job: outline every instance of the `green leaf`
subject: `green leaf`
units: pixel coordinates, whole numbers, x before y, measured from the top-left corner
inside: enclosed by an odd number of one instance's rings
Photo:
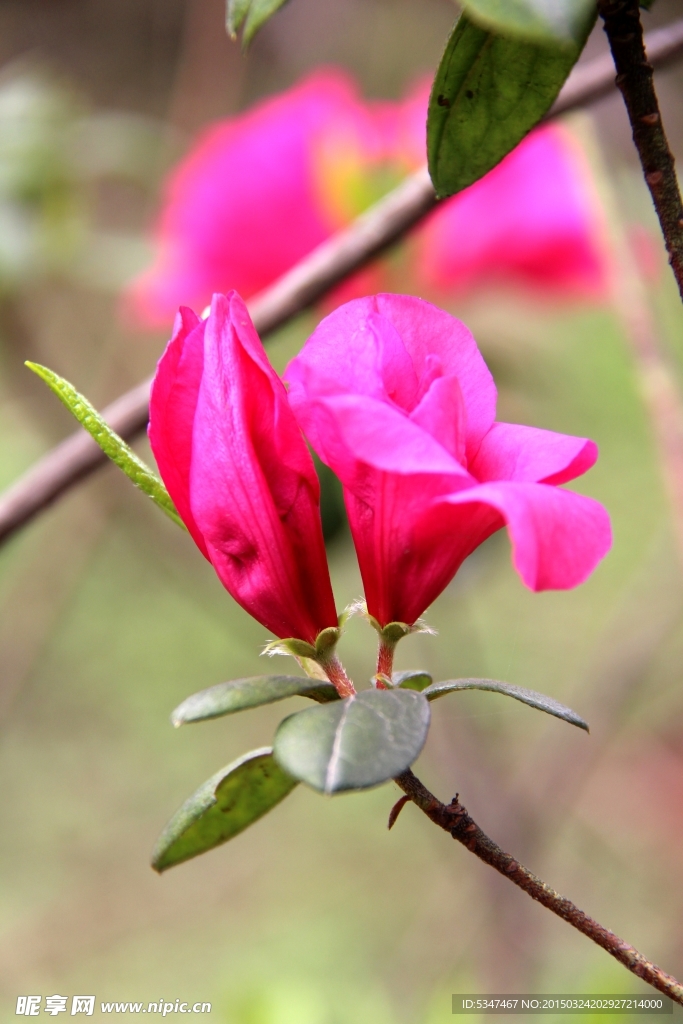
[[[559,718],[588,732],[589,727],[585,720],[571,709],[550,697],[535,691],[497,680],[482,678],[464,678],[435,683],[422,691],[429,702],[452,692],[475,689],[496,692],[509,696],[530,706]]]
[[[274,743],[274,755],[286,772],[322,792],[331,793],[369,788],[391,779],[407,768],[418,756],[425,742],[430,720],[429,704],[421,694],[411,690],[367,690],[341,701],[296,713],[283,721],[277,731]]]
[[[297,781],[283,771],[274,759],[270,748],[263,748],[246,754],[210,778],[187,800],[169,822],[160,837],[153,853],[152,866],[160,873],[173,866],[216,847],[234,837],[273,808],[297,785]]]
[[[432,684],[432,676],[426,672],[413,670],[397,672],[392,674],[392,682],[394,686],[401,688],[410,689],[418,691],[424,691],[426,687]]]
[[[535,41],[553,40],[568,43],[583,43],[586,23],[593,17],[596,7],[595,0],[463,0],[462,5],[472,20],[484,27],[506,35],[512,35]]]
[[[274,675],[242,678],[218,684],[189,696],[172,712],[171,721],[176,728],[187,723],[210,719],[281,700],[293,696],[305,696],[321,703],[339,700],[339,696],[333,684],[310,678]]]
[[[284,4],[287,0],[227,0],[226,11],[226,28],[232,39],[236,38],[237,31],[244,25],[243,36],[243,46],[248,46],[255,34],[270,17]]]
[[[142,461],[120,436],[111,429],[85,397],[81,394],[66,380],[42,365],[28,361],[24,364],[40,377],[88,432],[104,452],[132,481],[141,490],[146,494],[178,525],[186,529],[164,485],[156,473]]]
[[[237,33],[248,13],[251,4],[251,0],[227,0],[226,7],[226,29],[232,40],[236,39]]]
[[[430,174],[438,196],[443,197],[459,192],[480,178],[502,160],[542,118],[554,101],[580,53],[592,23],[586,27],[580,42],[569,45],[543,45],[486,31],[462,13],[449,40],[434,81],[429,103],[427,127],[427,149]]]

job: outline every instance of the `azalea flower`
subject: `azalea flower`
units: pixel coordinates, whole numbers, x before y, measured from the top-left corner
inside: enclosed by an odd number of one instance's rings
[[[213,292],[236,288],[245,299],[269,285],[338,229],[342,228],[425,159],[425,130],[428,87],[421,83],[401,102],[363,103],[350,75],[330,69],[316,71],[292,88],[206,130],[168,178],[163,190],[161,210],[154,232],[156,255],[153,265],[130,285],[123,300],[128,317],[146,328],[169,324],[180,302],[203,308]],[[600,218],[584,160],[569,132],[560,125],[538,128],[485,177],[459,195],[443,202],[416,234],[408,260],[421,285],[451,296],[500,281],[531,288],[550,297],[601,298],[607,294],[607,276]],[[369,279],[362,278],[345,290],[345,297],[362,294]]]
[[[319,510],[319,485],[313,461],[289,406],[285,388],[270,365],[242,299],[235,293],[214,296],[208,320],[201,320],[189,309],[180,310],[172,337],[158,365],[151,393],[149,438],[159,471],[182,519],[202,553],[210,560],[224,586],[244,609],[279,638],[296,638],[313,644],[321,631],[338,623],[326,559]]]
[[[313,448],[341,479],[369,613],[383,626],[392,621],[413,624],[450,581],[465,558],[492,533],[506,525],[511,539],[513,564],[525,584],[533,590],[572,588],[585,580],[612,545],[609,518],[601,504],[558,486],[583,474],[597,459],[597,448],[593,441],[525,426],[495,422],[497,389],[471,334],[463,323],[433,305],[411,296],[382,294],[349,302],[324,319],[286,370],[290,405]]]
[[[350,77],[339,71],[323,70],[311,74],[298,85],[240,115],[221,121],[203,132],[185,158],[174,168],[163,187],[161,211],[154,231],[155,263],[130,285],[123,300],[127,316],[143,326],[155,328],[171,321],[181,302],[202,309],[214,293],[236,289],[245,299],[266,287],[398,181],[398,176],[373,191],[368,169],[384,160],[384,105],[371,109],[363,104]]]

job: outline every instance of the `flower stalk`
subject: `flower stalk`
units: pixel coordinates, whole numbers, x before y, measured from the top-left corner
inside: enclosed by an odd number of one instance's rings
[[[320,660],[319,661],[327,676],[337,690],[342,699],[352,696],[357,692],[352,681],[348,676],[343,665],[336,654],[332,653]]]

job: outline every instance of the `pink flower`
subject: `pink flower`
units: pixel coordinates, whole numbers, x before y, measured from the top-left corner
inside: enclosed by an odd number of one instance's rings
[[[350,76],[330,69],[317,71],[292,88],[204,131],[164,185],[161,212],[154,232],[156,255],[153,265],[130,284],[124,299],[125,312],[135,323],[152,328],[170,323],[180,302],[203,308],[213,292],[234,288],[247,298],[270,284],[334,232],[345,225],[425,159],[425,130],[428,84],[420,84],[399,103],[363,103]],[[607,294],[607,276],[598,209],[585,162],[570,134],[559,125],[538,129],[481,181],[444,203],[417,233],[413,266],[422,285],[447,294],[461,294],[498,281],[528,287],[547,296],[601,298]],[[363,293],[367,275],[347,286],[344,298]]]
[[[484,285],[503,284],[522,286],[548,298],[605,299],[610,294],[607,250],[599,207],[583,155],[567,130],[559,125],[549,125],[535,130],[486,176],[439,207],[417,237],[417,271],[422,283],[447,295],[461,295]]]
[[[294,637],[313,643],[320,630],[338,623],[327,566],[319,510],[319,485],[312,460],[290,408],[284,386],[270,365],[241,298],[234,292],[227,296],[214,295],[209,319],[202,321],[190,309],[182,309],[177,318],[174,333],[158,365],[152,389],[149,436],[160,473],[183,520],[201,551],[211,562],[225,587],[245,610],[280,638]]]
[[[123,300],[127,316],[146,328],[169,324],[181,302],[203,309],[213,293],[235,289],[246,298],[270,284],[341,226],[347,223],[375,198],[365,168],[384,160],[389,129],[385,104],[371,109],[360,102],[354,82],[342,72],[322,69],[293,88],[205,131],[170,175],[164,187],[161,212],[155,231],[156,262],[130,285]]]
[[[291,407],[313,447],[341,479],[370,612],[383,625],[391,621],[413,623],[449,582],[465,558],[492,533],[506,524],[511,538],[514,566],[526,585],[533,590],[572,588],[586,579],[611,546],[608,514],[598,502],[557,486],[584,473],[598,458],[594,442],[521,425],[495,423],[496,387],[470,333],[461,322],[428,303],[409,296],[382,294],[350,302],[323,320],[286,372]]]

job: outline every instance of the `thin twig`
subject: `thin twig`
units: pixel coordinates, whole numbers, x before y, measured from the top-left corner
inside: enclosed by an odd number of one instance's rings
[[[679,1004],[683,1005],[683,985],[644,957],[640,952],[584,913],[569,900],[555,891],[503,850],[480,829],[456,797],[447,806],[438,800],[408,768],[394,780],[404,792],[430,819],[483,861],[495,869],[548,909],[574,927],[604,949],[634,974]]]
[[[683,300],[683,204],[674,166],[674,159],[668,144],[653,81],[653,68],[647,59],[640,14],[639,0],[598,0],[598,9],[603,20],[617,72],[616,83],[622,93],[630,121],[634,141],[660,223],[671,265]]]
[[[256,329],[265,337],[323,296],[333,287],[398,240],[430,212],[435,204],[434,190],[423,168],[361,216],[348,228],[330,238],[269,288],[249,302]],[[44,509],[107,461],[101,450],[85,431],[79,430],[52,449],[0,495],[0,542],[6,540]],[[548,116],[554,117],[599,99],[613,87],[613,67],[606,58],[600,57],[581,65],[574,70]],[[144,431],[147,422],[150,380],[146,380],[102,410],[103,419],[127,441]],[[683,52],[683,19],[647,36],[650,63],[660,66]]]

